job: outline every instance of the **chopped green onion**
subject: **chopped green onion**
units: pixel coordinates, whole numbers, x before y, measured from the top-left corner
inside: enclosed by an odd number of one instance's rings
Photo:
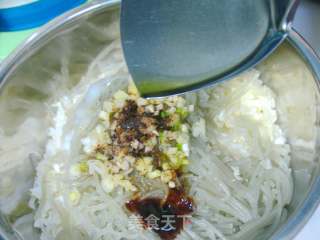
[[[162,118],[166,118],[166,117],[170,116],[170,113],[165,111],[161,111],[160,114],[161,119]]]
[[[88,163],[83,162],[79,164],[79,170],[83,173],[84,173],[88,172],[89,168],[87,164]]]
[[[181,128],[181,123],[182,122],[178,121],[177,122],[173,124],[172,129],[174,131],[179,131]]]
[[[165,137],[164,133],[165,132],[161,131],[159,133],[159,139],[160,143],[164,143]]]
[[[184,119],[188,116],[189,112],[186,110],[182,108],[177,108],[176,110],[176,114],[177,112],[183,120]]]

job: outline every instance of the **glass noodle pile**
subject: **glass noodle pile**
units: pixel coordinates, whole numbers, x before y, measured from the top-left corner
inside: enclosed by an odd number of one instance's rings
[[[161,100],[155,103],[139,98],[133,90],[128,92],[129,77],[122,59],[119,41],[115,40],[95,60],[105,59],[106,67],[105,75],[97,79],[86,78],[67,94],[60,97],[49,107],[52,115],[52,125],[48,131],[49,137],[44,155],[37,169],[36,181],[31,191],[33,197],[30,203],[35,210],[35,226],[41,229],[41,239],[157,239],[161,237],[165,239],[253,239],[267,228],[274,229],[285,215],[285,206],[290,203],[293,188],[290,166],[290,149],[283,132],[277,123],[277,115],[274,92],[260,80],[259,71],[252,70],[233,80],[213,88],[182,96]],[[161,103],[163,109],[167,105],[173,107],[150,116],[166,117],[165,114],[176,114],[179,108],[187,112],[184,120],[178,119],[179,129],[173,129],[173,125],[166,132],[154,127],[155,141],[163,135],[177,134],[175,143],[170,143],[162,153],[170,156],[160,164],[168,164],[167,168],[154,166],[154,155],[134,155],[132,144],[138,137],[134,135],[129,144],[132,148],[123,153],[100,149],[103,144],[112,145],[115,138],[111,131],[116,129],[110,116],[120,119],[120,113],[129,100],[138,102],[147,109],[152,106],[154,112]],[[138,194],[140,198],[158,198],[165,199],[169,190],[183,186],[187,198],[192,198],[193,204],[188,223],[174,237],[168,238],[150,229],[132,229],[132,216],[140,213],[128,211],[126,204]],[[167,170],[178,170],[183,164],[183,168],[177,176],[165,180]],[[132,174],[141,179],[132,181]],[[164,144],[158,143],[161,149]]]

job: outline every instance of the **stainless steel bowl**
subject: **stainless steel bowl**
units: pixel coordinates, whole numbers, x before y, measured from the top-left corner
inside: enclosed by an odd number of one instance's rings
[[[51,91],[63,84],[70,88],[78,82],[93,58],[101,51],[103,47],[118,36],[119,32],[105,33],[104,29],[108,28],[113,19],[118,17],[120,0],[105,0],[91,3],[81,8],[72,11],[51,22],[34,34],[26,41],[0,65],[0,126],[7,135],[11,135],[27,116],[33,116],[42,119],[45,113],[45,103],[52,95]],[[287,220],[274,233],[269,239],[279,240],[292,239],[304,225],[318,206],[320,198],[319,145],[320,136],[318,128],[319,114],[318,110],[319,96],[320,64],[319,60],[312,50],[296,31],[292,30],[289,34],[288,41],[267,60],[271,69],[273,63],[285,61],[289,58],[299,62],[306,68],[308,73],[305,77],[306,85],[312,85],[310,92],[302,89],[295,102],[309,95],[314,96],[313,113],[315,119],[309,122],[304,122],[309,129],[300,129],[300,132],[307,131],[311,133],[314,138],[310,139],[311,149],[301,149],[292,142],[293,152],[293,174],[296,185],[293,202],[288,208]],[[18,235],[13,232],[6,219],[3,215],[0,219],[0,239],[19,239]],[[289,119],[293,131],[295,126],[299,127],[299,122],[307,121],[308,117],[302,114],[298,119]],[[307,169],[310,173],[310,178],[301,182],[297,173]],[[68,81],[64,83],[57,82],[56,74],[66,74]],[[25,106],[24,100],[33,95],[33,100]],[[287,82],[288,90],[286,94],[290,94],[290,90],[294,84]],[[29,192],[25,192],[23,197],[27,198]],[[21,108],[18,107],[17,103],[21,103]],[[0,209],[4,206],[0,202]],[[291,91],[299,92],[297,89]],[[292,65],[292,70],[296,66]],[[276,85],[274,91],[277,92]]]

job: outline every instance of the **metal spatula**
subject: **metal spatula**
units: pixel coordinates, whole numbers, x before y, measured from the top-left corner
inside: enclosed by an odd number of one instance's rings
[[[121,35],[125,58],[130,72],[137,87],[141,94],[146,97],[155,97],[181,93],[213,84],[230,78],[252,67],[268,55],[284,40],[299,1],[295,0],[122,0],[121,19]]]

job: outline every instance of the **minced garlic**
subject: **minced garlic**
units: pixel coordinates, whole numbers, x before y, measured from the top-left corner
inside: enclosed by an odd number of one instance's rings
[[[106,193],[112,192],[115,188],[120,187],[127,191],[137,191],[138,189],[131,177],[136,174],[149,179],[158,179],[164,183],[168,184],[168,188],[175,188],[176,184],[175,181],[177,176],[176,171],[181,170],[189,163],[188,159],[189,153],[189,126],[186,122],[186,119],[193,106],[187,106],[184,98],[177,96],[170,97],[163,99],[145,99],[138,96],[138,92],[134,86],[130,85],[128,91],[129,92],[121,91],[116,92],[111,100],[104,102],[102,111],[99,114],[99,123],[89,135],[81,140],[83,147],[83,151],[87,157],[87,163],[84,162],[74,165],[71,170],[72,174],[78,177],[82,175],[90,175],[88,164],[93,161],[95,162],[94,167],[102,169],[94,171],[95,174],[100,174],[102,187]],[[103,164],[96,164],[97,160]]]

